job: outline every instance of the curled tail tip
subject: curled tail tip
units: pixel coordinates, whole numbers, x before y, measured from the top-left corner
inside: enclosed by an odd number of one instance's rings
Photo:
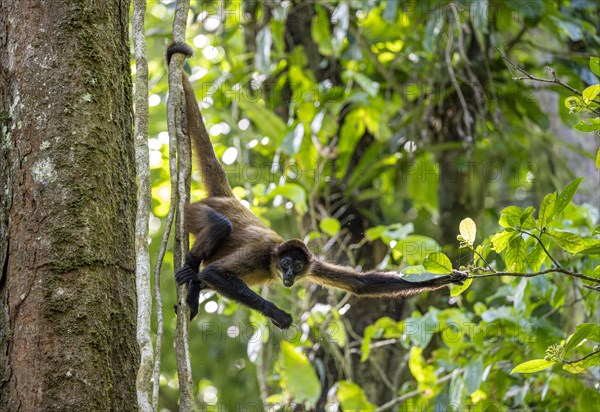
[[[166,56],[167,64],[170,64],[170,61],[173,54],[180,53],[186,55],[187,57],[191,57],[194,53],[192,48],[188,45],[185,43],[171,43],[173,44],[169,45],[166,51]]]

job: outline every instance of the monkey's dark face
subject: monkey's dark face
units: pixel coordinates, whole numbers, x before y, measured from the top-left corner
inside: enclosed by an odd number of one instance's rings
[[[290,288],[294,283],[297,277],[304,275],[308,269],[308,260],[304,251],[298,248],[292,248],[279,255],[278,267],[281,272],[283,285]]]

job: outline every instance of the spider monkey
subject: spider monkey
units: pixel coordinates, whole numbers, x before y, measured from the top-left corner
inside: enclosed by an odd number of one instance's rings
[[[183,71],[182,80],[185,97],[187,127],[199,164],[202,182],[209,197],[186,206],[185,229],[196,237],[193,246],[187,254],[185,263],[175,274],[177,284],[189,284],[187,300],[193,318],[198,312],[200,290],[210,288],[225,296],[262,313],[281,329],[289,328],[293,317],[256,293],[249,287],[276,280],[280,277],[284,286],[291,287],[298,279],[305,279],[327,287],[339,288],[360,296],[406,296],[424,291],[438,289],[450,283],[462,284],[466,275],[458,274],[447,275],[420,282],[408,282],[393,272],[372,271],[362,272],[317,260],[300,239],[285,240],[263,223],[234,197],[225,173],[216,156],[208,134],[188,75]],[[194,53],[187,44],[174,43],[166,50],[167,63],[175,52],[189,56]]]

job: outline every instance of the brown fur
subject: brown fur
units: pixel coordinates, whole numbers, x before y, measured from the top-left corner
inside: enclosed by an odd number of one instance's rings
[[[358,295],[369,296],[402,296],[439,288],[448,283],[461,280],[450,275],[423,282],[409,282],[391,272],[373,271],[362,273],[353,269],[314,260],[313,256],[305,245],[298,239],[284,241],[277,233],[266,226],[234,197],[225,173],[215,154],[188,76],[183,72],[182,79],[185,97],[187,127],[199,164],[203,184],[208,194],[207,198],[187,206],[185,220],[186,230],[197,238],[186,259],[186,264],[176,272],[177,283],[190,283],[188,302],[193,317],[198,309],[198,296],[201,289],[207,286],[270,317],[278,327],[288,328],[292,321],[291,316],[252,291],[248,286],[257,285],[277,279],[282,270],[279,266],[286,262],[286,280],[290,280],[289,285],[293,284],[293,278],[306,278],[323,286],[340,288]],[[190,57],[193,51],[187,45],[173,44],[167,51],[167,61],[175,53],[182,53]],[[303,264],[303,269],[294,269],[294,262]]]

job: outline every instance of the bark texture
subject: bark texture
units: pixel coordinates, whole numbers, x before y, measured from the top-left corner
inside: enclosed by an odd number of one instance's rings
[[[0,238],[0,411],[43,411],[66,410],[86,411],[136,410],[135,380],[139,358],[135,327],[136,311],[134,266],[135,176],[131,105],[131,88],[128,34],[129,0],[114,0],[109,2],[56,0],[43,2],[28,0],[1,0],[0,5],[0,108],[1,142],[0,187],[1,191]]]

